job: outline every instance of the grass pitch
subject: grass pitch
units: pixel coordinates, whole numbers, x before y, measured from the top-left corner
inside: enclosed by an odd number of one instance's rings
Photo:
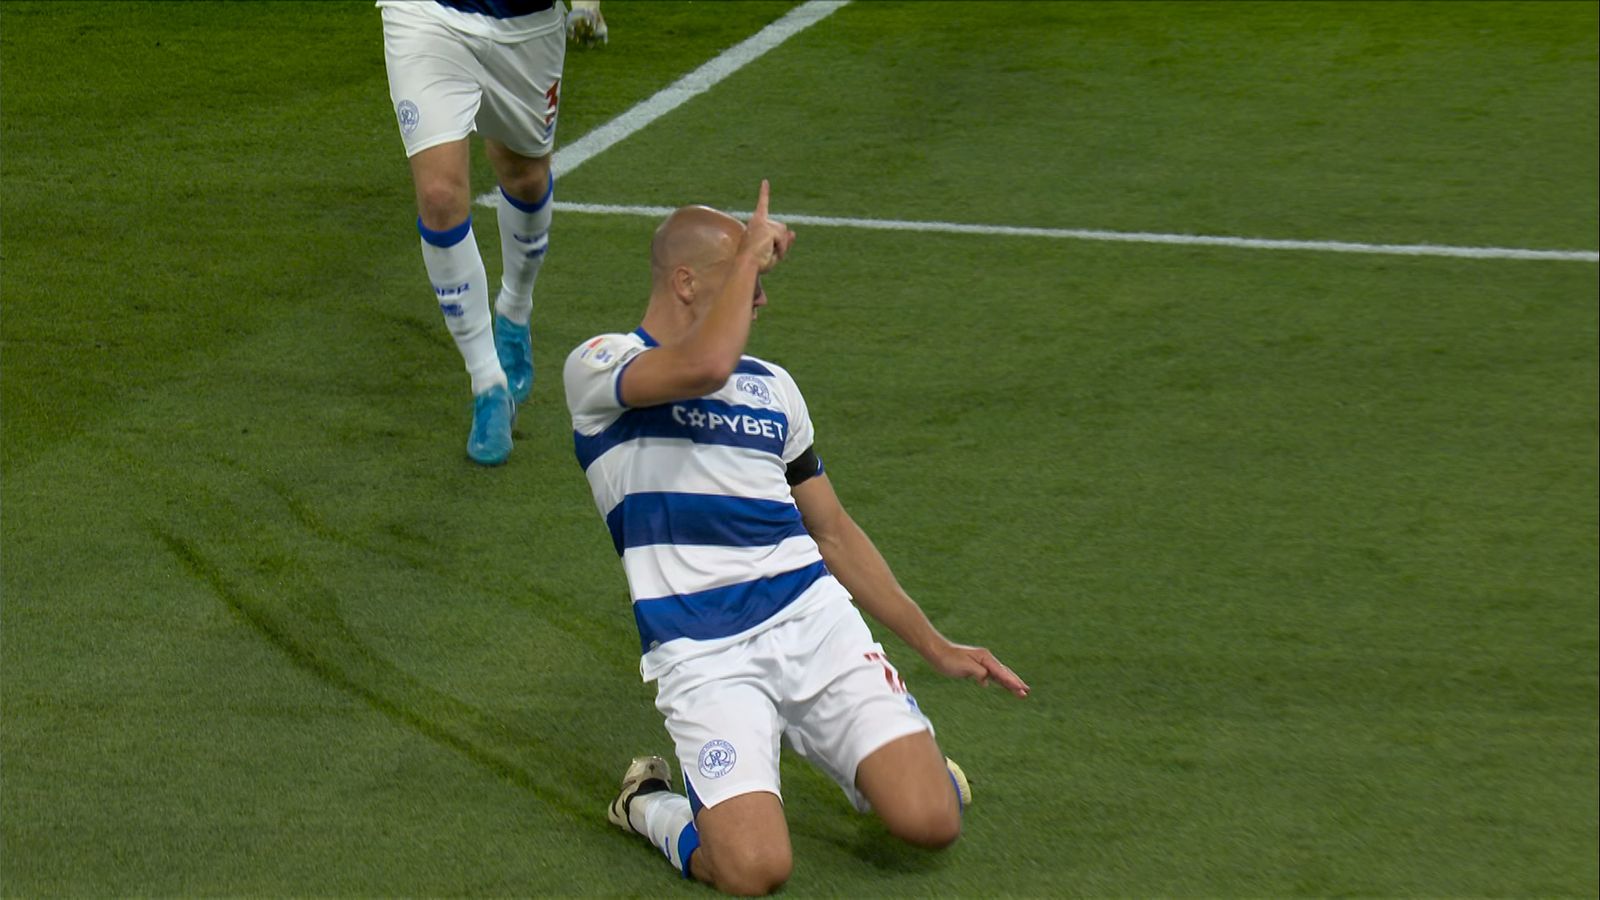
[[[651,219],[559,213],[534,309],[538,379],[508,467],[484,472],[464,459],[468,389],[417,259],[410,184],[388,106],[377,14],[368,4],[4,4],[0,10],[0,891],[7,895],[703,895],[602,814],[629,756],[668,747],[637,665],[624,582],[572,455],[557,362],[581,338],[637,323]],[[889,638],[892,654],[977,791],[962,842],[942,856],[902,849],[805,766],[784,769],[797,869],[786,894],[944,896],[1577,895],[1597,892],[1597,273],[1594,263],[1404,258],[802,228],[751,345],[800,379],[839,493],[945,632],[992,648],[1035,687],[1025,703],[941,679]],[[1290,238],[1593,250],[1597,242],[1597,18],[1594,4],[1000,4],[854,3],[560,181],[559,201],[749,208],[759,178],[773,179],[775,213]],[[790,5],[607,2],[611,46],[568,56],[560,139],[568,144],[783,13]],[[480,243],[497,271],[493,216],[478,215]]]

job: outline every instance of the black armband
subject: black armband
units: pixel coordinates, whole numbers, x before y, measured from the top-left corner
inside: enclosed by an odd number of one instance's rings
[[[787,465],[785,476],[788,484],[792,487],[796,486],[813,477],[823,473],[822,463],[814,451],[814,446],[810,446],[799,456]]]

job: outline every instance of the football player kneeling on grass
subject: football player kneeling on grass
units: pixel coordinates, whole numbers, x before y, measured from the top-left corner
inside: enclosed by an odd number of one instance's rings
[[[755,213],[747,224],[707,207],[679,208],[657,228],[652,246],[652,292],[640,327],[630,333],[600,335],[579,345],[566,360],[564,378],[577,455],[629,581],[645,679],[657,681],[657,696],[683,777],[684,794],[674,793],[668,761],[651,755],[634,759],[608,812],[611,821],[646,838],[683,872],[733,894],[765,894],[786,883],[793,864],[779,781],[779,739],[835,780],[858,810],[876,812],[891,833],[917,846],[942,849],[958,838],[971,786],[935,743],[933,729],[860,615],[864,610],[946,675],[994,682],[1022,698],[1030,688],[986,649],[953,643],[938,632],[899,584],[874,545],[843,509],[818,458],[806,402],[787,370],[743,353],[752,323],[767,300],[761,279],[786,257],[795,234],[768,216],[768,185],[763,181]]]

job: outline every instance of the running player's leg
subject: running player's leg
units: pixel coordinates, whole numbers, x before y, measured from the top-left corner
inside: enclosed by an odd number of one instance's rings
[[[554,180],[551,174],[550,155],[530,157],[518,153],[499,141],[485,137],[485,148],[502,192],[498,216],[501,232],[505,269],[495,311],[502,315],[517,313],[513,318],[526,323],[531,311],[531,296],[547,245],[551,220]]]
[[[521,155],[495,139],[485,137],[485,147],[502,191],[497,213],[502,248],[503,272],[501,287],[495,302],[495,333],[500,362],[507,375],[513,395],[519,403],[529,397],[533,375],[531,339],[532,292],[548,248],[554,184],[548,155],[533,157]]]
[[[386,6],[383,11],[386,66],[402,139],[405,144],[417,198],[419,231],[424,262],[445,322],[463,358],[475,397],[473,423],[468,442],[468,454],[483,465],[504,462],[511,449],[511,399],[495,348],[490,323],[487,275],[473,234],[470,213],[469,152],[467,141],[481,100],[475,60],[453,32],[414,10]]]
[[[419,151],[408,160],[413,180],[419,217],[424,228],[434,231],[446,231],[465,222],[470,215],[469,144],[466,138],[444,142]]]
[[[519,402],[528,397],[533,377],[530,328],[534,286],[548,248],[554,184],[549,164],[556,133],[562,72],[566,44],[559,9],[550,10],[545,28],[514,44],[496,44],[480,49],[478,58],[485,72],[483,104],[475,120],[501,188],[497,216],[501,240],[503,267],[501,287],[495,302],[495,333],[502,366],[507,373],[513,394]]]

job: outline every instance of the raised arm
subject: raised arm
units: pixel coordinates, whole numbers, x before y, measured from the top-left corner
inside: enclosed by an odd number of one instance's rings
[[[954,643],[939,633],[913,599],[903,590],[879,551],[841,505],[825,473],[808,479],[791,489],[807,529],[818,544],[829,571],[845,586],[861,609],[888,628],[947,677],[972,678],[985,686],[992,680],[1020,698],[1028,696],[1029,686],[985,648]]]
[[[653,296],[676,298],[681,302],[700,303],[699,292],[710,292],[709,308],[698,315],[681,338],[639,355],[623,373],[618,389],[621,401],[631,407],[644,407],[702,396],[721,388],[738,364],[747,343],[754,305],[760,293],[759,276],[773,269],[786,255],[796,235],[781,223],[772,221],[768,214],[769,184],[763,179],[755,212],[746,225],[707,208],[686,208],[665,222],[653,248]]]

